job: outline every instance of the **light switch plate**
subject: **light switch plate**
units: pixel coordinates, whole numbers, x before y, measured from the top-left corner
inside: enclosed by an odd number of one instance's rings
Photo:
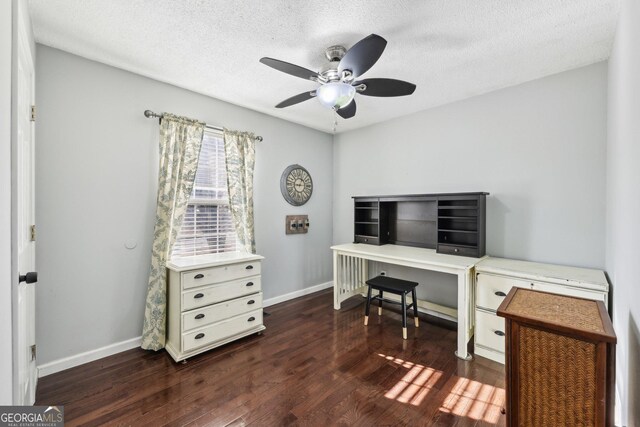
[[[285,230],[286,234],[305,234],[308,232],[309,224],[308,215],[287,215],[285,222]]]

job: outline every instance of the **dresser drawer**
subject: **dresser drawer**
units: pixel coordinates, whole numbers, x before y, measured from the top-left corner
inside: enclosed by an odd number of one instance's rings
[[[480,310],[476,310],[475,343],[502,353],[504,353],[505,345],[505,324],[504,319],[494,314],[488,313]]]
[[[607,301],[605,297],[607,295],[603,292],[598,292],[584,289],[580,289],[567,286],[563,286],[551,284],[539,283],[535,283],[531,289],[539,291],[547,292],[557,294],[582,298],[593,300],[597,300],[602,301],[606,303]]]
[[[261,265],[259,261],[252,261],[202,269],[188,271],[182,273],[182,286],[184,290],[188,289],[242,278],[252,276],[259,275],[261,270]]]
[[[554,284],[530,281],[507,277],[480,273],[477,277],[477,283],[476,306],[485,309],[495,311],[502,302],[507,293],[514,287],[525,288],[540,291],[589,299],[607,302],[606,293]]]
[[[531,282],[518,279],[479,273],[477,277],[477,281],[476,306],[489,310],[495,311],[502,302],[513,286],[520,287],[531,288]]]
[[[193,329],[198,328],[236,316],[246,312],[253,311],[262,307],[262,293],[258,293],[220,303],[189,311],[182,314],[182,333]]]
[[[200,347],[207,345],[257,327],[262,325],[263,319],[262,309],[260,309],[221,321],[182,335],[182,347],[184,353]]]
[[[259,275],[241,280],[218,284],[191,290],[182,294],[182,312],[189,310],[228,300],[242,296],[257,293],[261,291],[261,279]]]

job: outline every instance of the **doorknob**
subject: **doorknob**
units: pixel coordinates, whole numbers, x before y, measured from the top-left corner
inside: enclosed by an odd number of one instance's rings
[[[37,278],[37,272],[29,272],[24,275],[19,275],[19,283],[26,282],[27,284],[36,283],[38,279]]]

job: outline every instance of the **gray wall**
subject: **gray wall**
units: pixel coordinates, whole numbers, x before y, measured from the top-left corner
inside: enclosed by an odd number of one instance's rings
[[[640,426],[640,285],[638,277],[640,230],[640,56],[637,51],[640,40],[640,3],[633,0],[623,0],[614,48],[609,63],[609,78],[607,166],[607,217],[606,226],[607,238],[606,265],[613,290],[613,320],[618,339],[617,352],[617,387],[621,400],[621,425]]]
[[[604,268],[606,97],[607,66],[604,62],[425,111],[362,129],[336,135],[334,144],[334,243],[351,242],[353,237],[351,196],[360,195],[484,191],[491,192],[487,202],[487,253],[493,256],[598,268]],[[430,274],[422,276],[407,270],[404,274],[410,274],[428,284],[425,299],[455,307],[456,284],[454,276]]]
[[[316,131],[43,46],[38,46],[37,201],[39,287],[37,334],[40,364],[136,337],[140,334],[154,214],[157,159],[157,123],[141,116],[144,109],[175,112],[232,128],[252,130],[266,137],[257,150],[255,205],[257,248],[267,259],[264,266],[265,297],[271,298],[331,280],[330,243],[339,243],[352,241],[352,195],[463,191],[488,191],[488,253],[495,256],[604,268],[606,93],[606,64],[597,64],[336,136]],[[313,174],[315,189],[311,201],[301,209],[290,206],[280,197],[278,184],[281,171],[291,163],[301,163]],[[404,270],[400,273],[429,284],[424,290],[426,299],[455,307],[455,277]],[[313,225],[308,236],[283,236],[283,215],[308,212]],[[123,243],[131,238],[139,244],[133,251],[126,250]],[[383,266],[393,275],[396,267]]]
[[[271,298],[331,280],[332,271],[330,250],[332,222],[332,139],[330,135],[56,50],[39,44],[37,51],[37,102],[38,108],[36,165],[38,244],[37,255],[40,278],[37,295],[37,338],[40,364],[137,337],[141,330],[155,209],[158,151],[158,122],[143,117],[143,110],[168,111],[234,129],[254,131],[264,137],[264,142],[258,144],[255,177],[255,224],[257,251],[266,257],[263,268],[264,298]],[[279,179],[284,167],[297,162],[308,169],[314,180],[314,194],[304,207],[292,207],[280,196]],[[309,214],[312,226],[308,235],[284,236],[284,218],[285,214]],[[131,239],[138,243],[134,250],[125,249],[124,242]]]

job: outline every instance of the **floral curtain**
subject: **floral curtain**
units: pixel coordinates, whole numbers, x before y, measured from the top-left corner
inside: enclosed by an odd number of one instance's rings
[[[160,154],[156,217],[152,248],[151,264],[146,301],[141,347],[144,349],[157,350],[164,348],[166,335],[166,262],[170,255],[181,225],[193,187],[196,173],[205,124],[197,121],[164,113],[160,128]]]
[[[255,253],[254,221],[253,192],[253,180],[255,161],[255,137],[254,133],[231,131],[224,129],[224,139],[229,200],[230,209],[240,244],[243,249],[250,253]]]

